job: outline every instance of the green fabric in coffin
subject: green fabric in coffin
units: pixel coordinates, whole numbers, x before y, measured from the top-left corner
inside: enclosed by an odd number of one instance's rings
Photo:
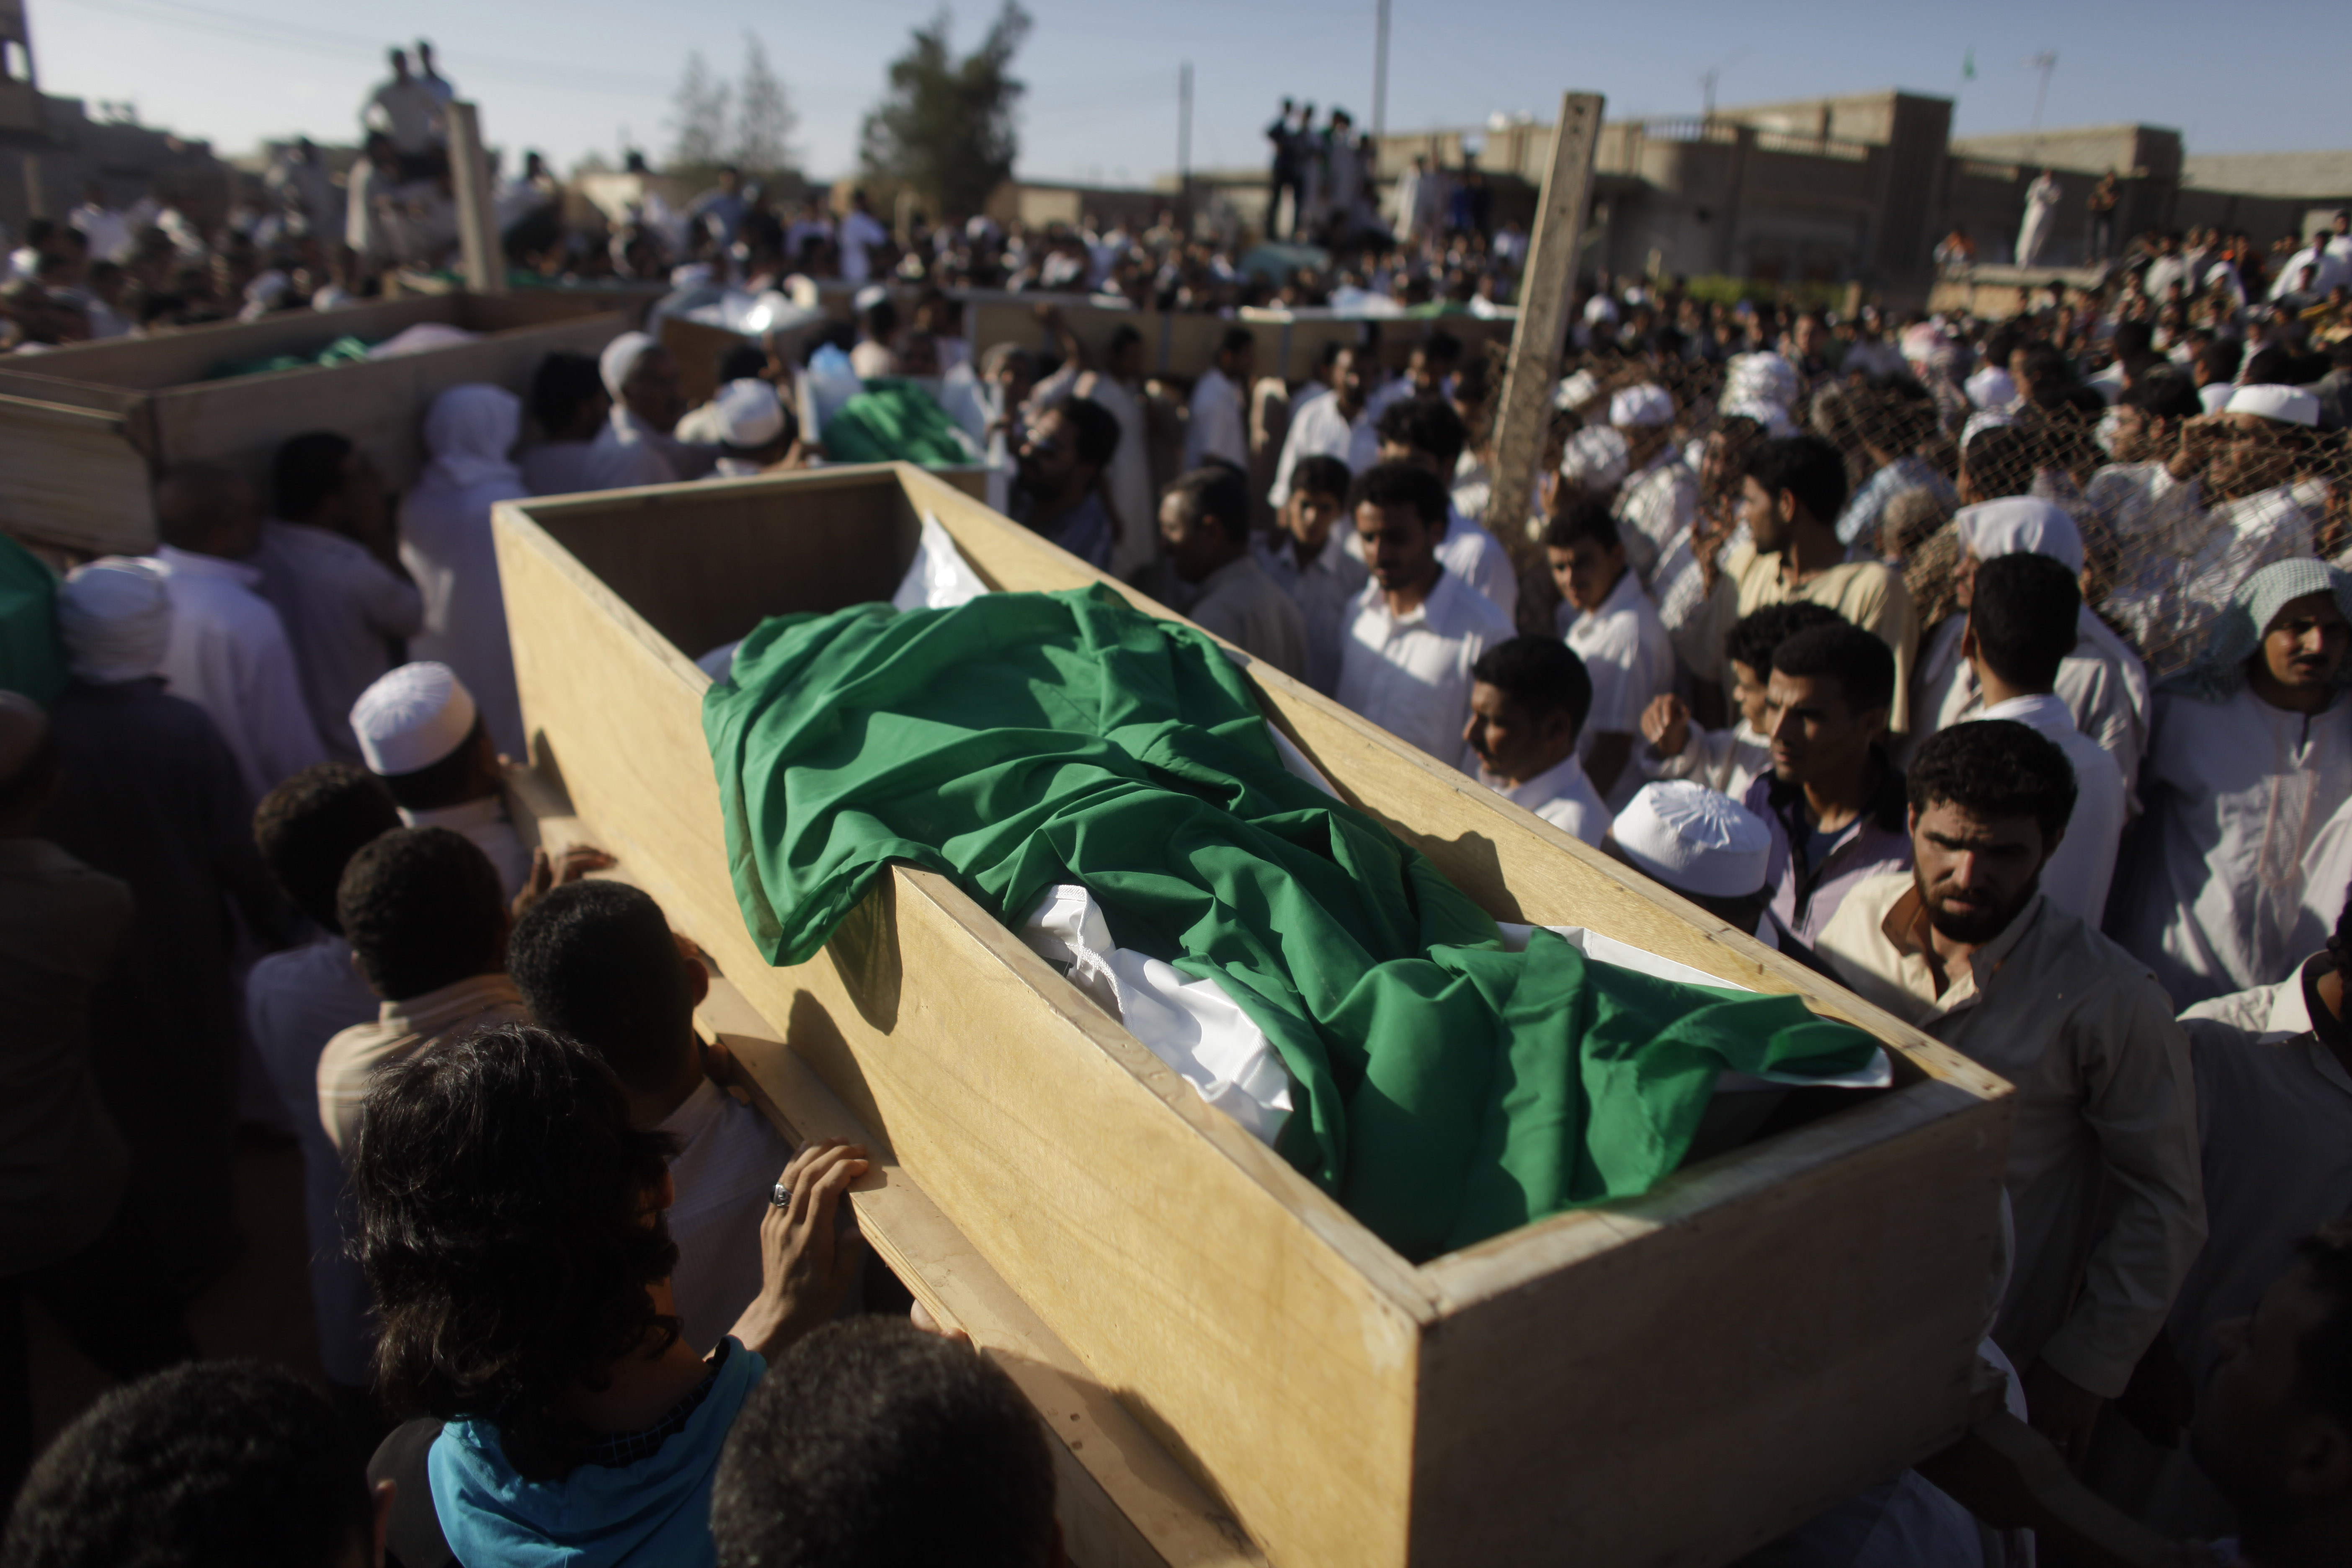
[[[1859,1030],[1815,1017],[1795,998],[1673,984],[1591,960],[1545,931],[1521,954],[1505,952],[1493,920],[1378,823],[1284,771],[1249,686],[1213,642],[1192,629],[1140,614],[1100,586],[1060,594],[992,594],[952,610],[898,613],[880,605],[769,620],[751,634],[706,701],[705,726],[722,796],[731,873],[749,930],[772,963],[806,962],[893,859],[948,873],[1001,921],[1018,921],[1052,883],[1077,881],[1098,900],[1118,942],[1220,983],[1276,1045],[1296,1084],[1282,1152],[1398,1251],[1423,1259],[1577,1205],[1639,1194],[1674,1169],[1687,1149],[1719,1069],[1827,1075],[1860,1068],[1874,1047]]]

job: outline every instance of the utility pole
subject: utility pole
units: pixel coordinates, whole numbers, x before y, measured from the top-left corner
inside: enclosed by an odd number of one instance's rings
[[[2043,51],[2029,58],[2026,64],[2039,71],[2040,78],[2035,108],[2032,117],[2032,129],[2038,132],[2042,122],[2048,86],[2058,57],[2054,51]]]
[[[1191,151],[1193,81],[1192,63],[1188,60],[1181,63],[1179,85],[1178,148],[1179,195],[1178,205],[1178,225],[1180,232],[1189,238],[1192,232],[1191,173]]]
[[[1373,89],[1371,117],[1371,131],[1376,142],[1384,134],[1388,75],[1390,25],[1390,0],[1378,0],[1375,55],[1375,79]]]

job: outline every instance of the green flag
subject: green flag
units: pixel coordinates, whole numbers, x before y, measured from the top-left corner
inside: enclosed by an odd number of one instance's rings
[[[1874,1045],[1860,1030],[1814,1016],[1797,998],[1675,984],[1592,960],[1546,931],[1507,952],[1493,920],[1381,825],[1286,772],[1245,680],[1203,633],[1146,616],[1099,587],[1053,595],[992,593],[955,609],[895,613],[884,605],[772,618],[752,632],[704,705],[737,892],[751,933],[772,963],[806,962],[891,860],[943,871],[1010,924],[1055,882],[1081,882],[1102,906],[1115,941],[1221,986],[1272,1042],[1292,1076],[1297,1106],[1276,1147],[1408,1258],[1429,1258],[1570,1206],[1644,1191],[1683,1161],[1720,1070],[1828,1077],[1864,1064]]]
[[[1974,62],[1972,46],[1965,55],[1961,76],[1962,81],[1974,80],[1978,75]]]

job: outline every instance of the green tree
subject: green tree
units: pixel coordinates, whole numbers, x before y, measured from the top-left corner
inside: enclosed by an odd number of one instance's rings
[[[1010,75],[1010,66],[1032,23],[1016,0],[1007,0],[977,50],[958,58],[950,42],[950,16],[943,9],[928,24],[915,29],[908,50],[889,65],[887,97],[864,120],[860,161],[868,177],[905,184],[938,216],[962,216],[981,211],[991,193],[1012,174],[1018,149],[1013,114],[1025,85]]]
[[[790,164],[789,140],[796,120],[789,106],[783,87],[773,72],[758,37],[746,27],[744,37],[744,60],[740,83],[735,92],[736,118],[731,160],[748,174],[771,175],[783,172]]]
[[[713,74],[698,50],[689,54],[678,86],[673,95],[671,115],[667,122],[675,136],[668,162],[674,169],[707,169],[724,162],[731,90]]]

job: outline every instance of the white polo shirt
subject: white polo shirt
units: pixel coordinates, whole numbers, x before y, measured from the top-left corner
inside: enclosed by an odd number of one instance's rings
[[[1582,660],[1592,685],[1592,703],[1578,744],[1578,756],[1588,756],[1598,733],[1615,732],[1639,736],[1641,715],[1654,697],[1674,688],[1675,655],[1670,636],[1633,572],[1626,569],[1601,606],[1577,616],[1565,634],[1566,646]]]
[[[1473,665],[1487,648],[1511,638],[1516,629],[1503,611],[1449,571],[1442,571],[1424,602],[1407,616],[1391,616],[1377,580],[1370,581],[1357,597],[1343,637],[1337,696],[1341,704],[1442,761],[1466,767],[1462,735],[1469,715]]]
[[[1477,777],[1488,787],[1591,846],[1600,847],[1614,818],[1584,772],[1580,758],[1572,752],[1559,764],[1538,775],[1514,786],[1480,765]]]

